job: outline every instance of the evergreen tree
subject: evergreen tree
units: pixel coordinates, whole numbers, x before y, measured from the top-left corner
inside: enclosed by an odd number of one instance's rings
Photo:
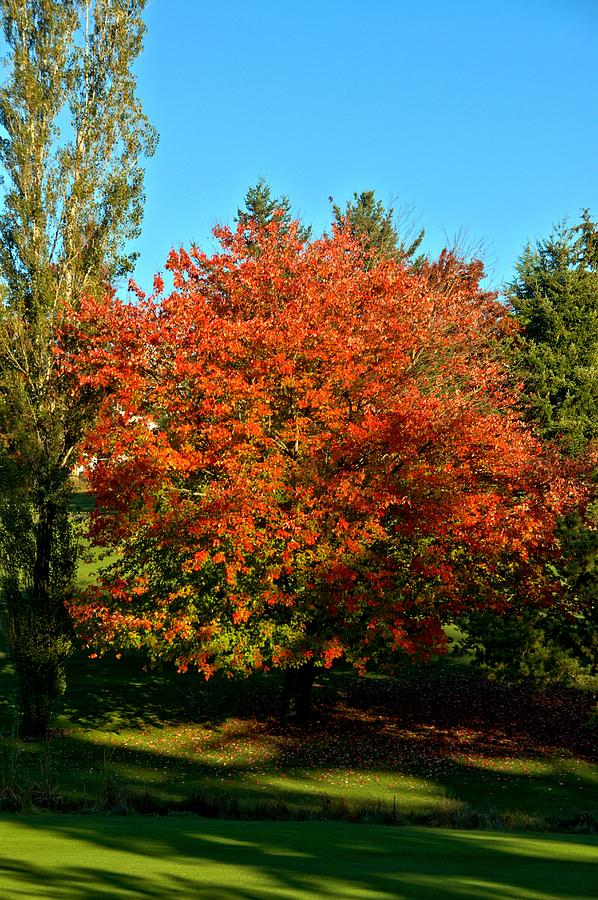
[[[155,136],[140,108],[132,66],[141,51],[144,31],[142,16],[145,0],[0,0],[0,19],[7,49],[7,74],[0,92],[0,122],[4,132],[0,154],[7,189],[0,224],[0,272],[5,296],[0,309],[0,582],[4,625],[18,680],[19,726],[20,735],[33,738],[45,735],[57,700],[64,687],[64,666],[72,644],[64,603],[71,587],[76,564],[76,548],[70,512],[71,471],[78,441],[94,410],[94,395],[80,391],[60,368],[61,326],[85,293],[100,296],[115,277],[130,272],[134,258],[123,254],[124,243],[139,233],[143,205],[141,157],[154,152]]]
[[[561,224],[546,241],[539,242],[535,248],[527,247],[517,267],[517,277],[509,287],[508,295],[521,330],[520,338],[514,349],[514,366],[524,382],[528,413],[546,438],[557,441],[568,453],[581,454],[598,435],[598,230],[586,210],[580,224],[574,229]]]
[[[247,232],[247,241],[251,244],[250,223],[262,229],[272,222],[278,222],[282,234],[288,233],[289,227],[297,219],[292,215],[290,199],[284,194],[279,198],[273,197],[269,186],[264,178],[260,177],[255,185],[249,188],[244,199],[245,207],[237,209],[237,215],[235,219]],[[311,237],[311,228],[299,225],[297,235],[299,240],[306,243]]]
[[[526,247],[508,294],[520,331],[509,351],[514,371],[524,384],[524,402],[527,415],[544,437],[557,443],[564,452],[581,459],[598,438],[598,228],[586,209],[577,227],[558,226],[547,239]],[[583,515],[571,514],[559,526],[563,557],[550,574],[569,587],[565,605],[541,611],[530,609],[507,619],[489,614],[469,617],[465,625],[471,645],[489,668],[509,680],[529,680],[539,683],[558,681],[574,684],[596,684],[598,643],[598,501],[595,496]]]
[[[405,260],[416,266],[421,262],[422,257],[414,257],[424,238],[424,228],[413,239],[408,236],[400,237],[395,222],[395,212],[392,206],[386,207],[375,197],[375,191],[365,191],[353,194],[353,201],[347,201],[344,211],[331,200],[335,224],[340,227],[348,225],[352,233],[361,243],[367,255],[376,260],[384,257],[395,260]]]

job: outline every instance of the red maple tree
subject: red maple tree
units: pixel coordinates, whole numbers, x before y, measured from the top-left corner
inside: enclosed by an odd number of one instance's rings
[[[198,250],[173,252],[167,263],[175,288],[167,297],[159,277],[153,295],[126,306],[114,297],[103,303],[87,302],[75,326],[87,349],[75,359],[81,383],[106,391],[100,418],[86,445],[91,487],[97,498],[91,534],[97,544],[118,548],[118,559],[95,587],[72,604],[80,629],[95,646],[145,647],[153,656],[172,659],[181,671],[193,665],[208,677],[217,669],[248,671],[261,667],[310,668],[344,657],[360,670],[404,654],[427,654],[445,647],[444,624],[476,605],[506,610],[515,603],[550,603],[559,587],[548,576],[544,561],[557,551],[554,520],[582,494],[519,420],[495,344],[507,322],[505,308],[478,287],[483,267],[447,253],[415,272],[388,260],[364,266],[363,250],[342,230],[303,246],[294,230],[282,236],[274,225],[256,234],[250,251],[244,233],[217,229],[223,249],[210,257]]]

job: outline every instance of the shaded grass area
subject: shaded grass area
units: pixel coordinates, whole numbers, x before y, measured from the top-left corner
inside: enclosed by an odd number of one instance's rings
[[[379,898],[412,898],[463,897],[498,900],[585,900],[596,897],[598,857],[595,837],[481,833],[412,828],[388,829],[372,826],[355,827],[348,824],[209,822],[190,817],[154,819],[64,815],[60,816],[16,817],[0,824],[0,884],[3,898],[32,897],[80,899],[91,897],[191,898],[198,897],[238,900],[245,898]]]
[[[588,725],[588,700],[565,691],[534,695],[491,684],[471,667],[455,666],[442,659],[425,668],[411,667],[399,678],[359,678],[347,671],[322,671],[315,684],[316,716],[310,726],[280,725],[274,716],[281,680],[275,675],[230,680],[219,676],[207,682],[194,674],[178,675],[169,669],[144,671],[142,659],[90,659],[81,654],[73,662],[64,712],[50,744],[20,744],[4,738],[0,775],[4,782],[35,786],[37,803],[59,809],[79,807],[156,812],[177,808],[213,815],[341,818],[367,821],[486,827],[592,829],[598,817],[598,770],[592,756],[595,736]],[[0,685],[6,734],[9,728],[11,671],[5,659],[0,661]]]

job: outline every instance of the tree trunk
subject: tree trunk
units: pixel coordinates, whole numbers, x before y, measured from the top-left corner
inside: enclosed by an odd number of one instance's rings
[[[288,668],[285,673],[285,680],[281,697],[280,718],[283,724],[290,715],[300,722],[304,722],[309,719],[311,712],[312,689],[317,669],[311,660],[295,668]]]
[[[50,587],[51,569],[51,563],[54,534],[54,527],[56,516],[56,506],[53,502],[46,500],[40,504],[36,538],[36,554],[33,577],[33,592],[38,601],[38,606],[41,613],[50,618],[51,604],[51,591]]]
[[[60,652],[62,648],[60,639],[54,641],[54,646],[50,648],[46,637],[46,646],[40,654],[39,649],[34,652],[22,653],[13,657],[17,676],[18,736],[24,740],[40,740],[46,738],[59,700],[63,693],[65,684],[65,654]]]
[[[37,740],[47,736],[54,712],[65,687],[65,664],[71,648],[71,638],[56,616],[48,616],[40,606],[40,598],[19,590],[8,605],[8,627],[11,658],[15,668],[17,683],[18,736],[27,740]]]
[[[47,736],[54,712],[65,687],[65,664],[71,648],[71,639],[61,588],[51,584],[53,547],[57,510],[52,502],[41,503],[35,538],[35,560],[32,586],[28,588],[16,583],[5,585],[6,610],[10,650],[17,680],[18,736],[27,740],[43,739]]]

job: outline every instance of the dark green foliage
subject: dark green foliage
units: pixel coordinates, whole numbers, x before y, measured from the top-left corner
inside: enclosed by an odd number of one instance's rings
[[[512,367],[524,386],[523,407],[542,436],[557,443],[564,452],[581,460],[598,437],[598,228],[586,210],[576,227],[558,226],[547,240],[525,250],[508,293],[520,330],[509,350]],[[566,591],[562,603],[547,610],[527,609],[523,613],[500,617],[485,613],[470,617],[462,623],[469,636],[467,646],[475,648],[477,658],[499,677],[508,681],[528,681],[542,685],[552,682],[598,686],[598,501],[593,501],[584,512],[570,515],[560,525],[561,558],[550,567],[550,576],[558,580]]]
[[[539,242],[534,249],[528,246],[517,267],[517,277],[508,289],[508,296],[521,330],[519,338],[513,349],[513,366],[524,382],[528,417],[539,426],[543,436],[556,441],[569,453],[581,454],[598,436],[598,229],[586,210],[578,227],[558,226],[547,240]]]
[[[541,689],[553,684],[594,689],[598,686],[595,664],[595,619],[594,624],[594,660],[590,659],[592,638],[589,620],[578,614],[557,612],[553,609],[541,610],[532,608],[506,616],[480,612],[469,615],[461,624],[467,631],[467,637],[460,646],[467,652],[473,651],[476,662],[489,671],[496,680],[510,684],[528,684]]]
[[[563,551],[562,575],[568,585],[571,601],[579,611],[578,615],[567,616],[561,623],[557,623],[557,634],[560,644],[592,678],[594,686],[598,690],[598,499],[588,505],[583,519],[579,513],[567,517],[561,524],[560,534]]]
[[[576,227],[558,226],[547,240],[539,242],[534,250],[528,247],[518,265],[517,276],[508,294],[522,332],[513,350],[514,367],[524,382],[528,416],[538,427],[543,436],[558,443],[565,452],[581,457],[598,437],[598,228],[586,210]],[[570,516],[561,524],[560,535],[563,557],[555,571],[567,588],[568,608],[537,615],[528,624],[533,644],[540,648],[543,635],[547,667],[555,672],[560,668],[565,680],[596,678],[598,641],[598,502],[588,507],[584,518],[579,514]]]
[[[71,520],[60,497],[40,504],[22,502],[4,506],[2,518],[3,534],[0,543],[0,570],[2,574],[2,617],[17,678],[17,706],[20,715],[19,730],[24,737],[35,739],[44,737],[53,712],[64,691],[66,683],[65,666],[73,646],[71,630],[64,603],[73,580],[77,555]]]
[[[141,50],[144,28],[141,16],[146,0],[0,0],[0,17],[7,53],[6,77],[0,89],[0,158],[6,189],[0,224],[0,583],[3,622],[19,680],[20,733],[33,738],[44,734],[64,682],[64,662],[72,643],[64,606],[74,573],[76,548],[69,511],[70,476],[78,440],[92,420],[97,398],[88,388],[82,392],[61,370],[56,351],[62,324],[85,292],[101,296],[112,279],[131,270],[134,257],[123,255],[124,244],[139,233],[143,203],[141,157],[154,152],[155,136],[140,108],[132,66]]]
[[[359,194],[355,192],[353,201],[347,201],[345,209],[342,209],[331,200],[336,226],[341,227],[348,225],[354,237],[358,239],[363,246],[367,256],[373,261],[383,258],[406,261],[413,265],[418,265],[423,257],[414,257],[424,238],[424,228],[414,237],[400,236],[395,225],[395,213],[392,206],[386,207],[375,197],[375,191],[364,191]]]
[[[289,228],[296,219],[291,212],[291,204],[289,198],[285,195],[279,198],[273,197],[269,186],[264,178],[260,177],[255,185],[249,188],[244,198],[245,208],[237,210],[236,220],[246,230],[248,244],[252,242],[250,222],[259,229],[263,229],[273,222],[277,223],[282,234],[288,233]],[[298,224],[297,236],[300,241],[306,242],[310,239],[311,228]]]

